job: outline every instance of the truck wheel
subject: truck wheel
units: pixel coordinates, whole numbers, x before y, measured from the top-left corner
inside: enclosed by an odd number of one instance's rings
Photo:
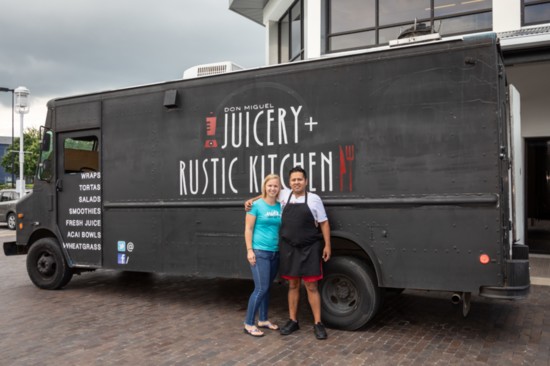
[[[322,304],[322,319],[327,326],[345,330],[355,330],[366,324],[376,313],[381,301],[381,293],[376,281],[374,271],[362,261],[351,257],[332,257],[324,266],[324,277],[320,284],[320,292]]]
[[[67,264],[60,247],[55,239],[49,238],[42,238],[32,245],[27,255],[27,271],[32,282],[39,288],[52,290],[61,288],[68,284],[72,277],[73,273]]]
[[[10,230],[15,230],[16,228],[16,217],[15,213],[11,212],[13,213],[9,213],[7,217],[7,225]]]

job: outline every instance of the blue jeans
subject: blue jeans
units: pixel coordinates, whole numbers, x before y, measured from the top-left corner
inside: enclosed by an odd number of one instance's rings
[[[268,320],[268,312],[270,287],[273,282],[278,271],[279,263],[279,252],[276,252],[260,250],[254,250],[256,258],[256,265],[250,265],[255,286],[254,290],[249,299],[245,322],[248,325],[255,325],[255,315],[259,312],[259,321],[264,321]]]

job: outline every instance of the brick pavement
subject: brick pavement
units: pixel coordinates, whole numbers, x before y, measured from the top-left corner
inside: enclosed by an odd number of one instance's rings
[[[7,257],[0,255],[0,365],[7,365],[261,365],[500,365],[550,365],[550,287],[533,286],[531,296],[525,301],[493,301],[473,296],[470,315],[464,319],[461,314],[461,307],[450,304],[450,294],[407,290],[401,295],[388,298],[378,316],[366,327],[354,332],[329,330],[329,340],[319,342],[314,338],[311,327],[311,316],[304,300],[300,309],[301,330],[287,337],[271,332],[258,340],[242,333],[246,302],[252,288],[251,282],[235,280],[200,280],[187,277],[120,273],[109,271],[99,271],[76,276],[63,291],[43,291],[33,286],[26,275],[25,256]],[[286,319],[286,288],[278,284],[273,290],[271,311],[272,319],[280,323]]]

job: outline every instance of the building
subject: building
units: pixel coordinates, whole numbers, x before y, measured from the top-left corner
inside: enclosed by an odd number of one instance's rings
[[[5,137],[7,136],[0,136],[0,157],[3,157],[4,155],[9,153],[8,151],[8,147],[10,147],[12,143],[12,139],[11,136]],[[0,184],[11,184],[12,180],[12,174],[8,173],[6,173],[4,168],[0,165]]]
[[[521,97],[522,136],[524,145],[526,188],[526,233],[531,252],[550,254],[550,120],[550,104],[547,100],[550,93],[550,0],[229,0],[229,9],[265,27],[266,51],[266,64],[273,64],[318,58],[326,55],[355,50],[380,47],[384,46],[408,29],[424,27],[437,32],[443,37],[491,31],[496,32],[500,39],[509,81],[519,90]]]

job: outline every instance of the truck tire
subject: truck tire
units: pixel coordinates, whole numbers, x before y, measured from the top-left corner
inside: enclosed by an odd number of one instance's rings
[[[320,291],[322,306],[322,320],[329,327],[346,330],[355,330],[366,324],[376,313],[381,303],[381,292],[377,284],[375,274],[371,267],[359,259],[341,256],[331,258],[324,266],[324,277],[320,284]]]
[[[6,223],[7,222],[8,229],[13,230],[17,229],[16,228],[16,217],[15,213],[11,212],[10,212],[7,217]]]
[[[69,283],[73,275],[73,271],[69,268],[58,243],[54,238],[42,238],[32,245],[27,255],[27,268],[28,274],[32,282],[39,288],[51,290],[60,289]]]

